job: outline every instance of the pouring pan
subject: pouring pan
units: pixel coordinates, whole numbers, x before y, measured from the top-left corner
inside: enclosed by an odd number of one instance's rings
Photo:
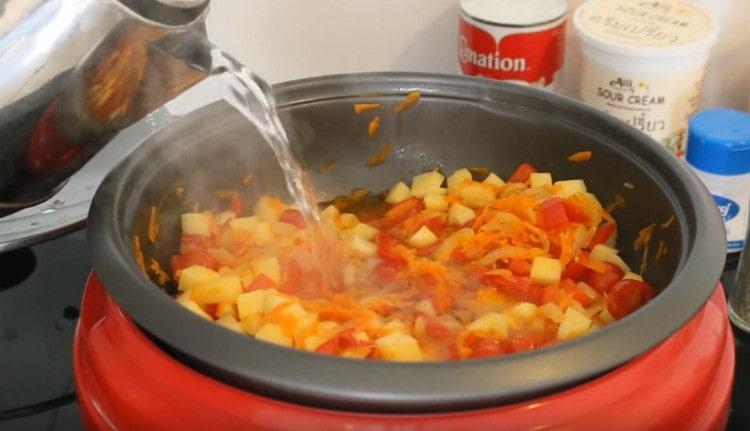
[[[533,351],[489,359],[428,363],[392,363],[344,359],[291,350],[239,335],[189,313],[168,295],[174,287],[145,277],[135,260],[134,237],[138,237],[147,264],[152,258],[166,268],[179,243],[179,215],[198,202],[202,208],[211,208],[216,190],[233,188],[250,201],[264,194],[287,196],[277,162],[257,131],[226,103],[215,103],[183,117],[147,140],[106,178],[92,201],[88,232],[94,269],[113,298],[149,336],[174,357],[205,374],[252,393],[305,405],[352,411],[385,412],[439,412],[496,406],[555,392],[597,377],[643,354],[678,330],[703,306],[719,279],[724,260],[722,221],[709,194],[685,165],[648,137],[620,121],[573,100],[529,88],[474,78],[416,73],[377,73],[331,76],[284,83],[274,88],[279,110],[292,138],[294,151],[308,169],[321,201],[360,187],[379,192],[422,171],[439,167],[446,173],[464,166],[485,166],[506,178],[520,162],[529,162],[560,179],[581,178],[605,205],[620,195],[626,204],[615,212],[621,257],[636,269],[645,261],[645,277],[659,292],[652,301],[629,316],[588,336]],[[372,117],[353,113],[353,103],[381,102],[382,127],[376,140],[367,138],[367,124]],[[368,168],[365,161],[386,141],[394,145],[393,153],[380,167]],[[423,98],[409,110],[394,116],[391,108],[410,91],[421,90]],[[160,230],[154,244],[147,240],[147,223],[152,206],[160,212]],[[656,223],[646,260],[643,247],[633,247],[640,230]],[[590,162],[575,165],[566,157],[583,149],[594,152]],[[321,175],[314,168],[330,160],[336,161],[333,171]],[[253,184],[243,187],[241,179],[252,174]],[[667,248],[657,257],[657,244]]]

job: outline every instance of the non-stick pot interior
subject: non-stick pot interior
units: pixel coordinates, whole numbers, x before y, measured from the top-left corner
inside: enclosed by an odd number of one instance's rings
[[[278,163],[253,126],[225,103],[216,103],[181,119],[146,142],[105,181],[94,202],[90,225],[95,268],[114,297],[138,323],[191,365],[232,384],[268,395],[319,406],[370,411],[428,411],[478,407],[523,399],[569,386],[612,369],[665,339],[698,310],[712,289],[723,263],[720,240],[708,242],[720,227],[705,192],[681,164],[645,136],[614,120],[571,100],[528,89],[473,79],[424,75],[353,75],[290,83],[277,88],[280,111],[292,137],[294,150],[310,174],[320,201],[363,187],[378,194],[398,181],[439,166],[446,174],[462,166],[486,167],[506,178],[520,162],[529,162],[558,179],[582,178],[602,203],[625,202],[613,213],[618,222],[620,255],[636,270],[645,268],[645,276],[660,292],[655,300],[626,319],[583,339],[530,353],[488,360],[438,364],[389,364],[331,358],[283,349],[234,334],[190,315],[159,290],[158,283],[145,280],[134,262],[133,238],[138,236],[147,264],[153,258],[165,269],[178,248],[180,231],[179,215],[194,208],[224,208],[216,190],[237,190],[248,203],[265,194],[288,197]],[[394,114],[393,107],[406,92],[421,89],[423,99],[406,113]],[[394,145],[394,152],[380,167],[368,168],[366,162],[386,141]],[[367,101],[383,104],[379,112],[355,115],[352,105]],[[148,241],[148,219],[155,207],[160,227],[155,243]],[[382,127],[376,139],[367,136],[367,125],[374,115],[381,115]],[[570,163],[568,156],[582,150],[594,151],[588,163]],[[635,247],[640,231],[653,225],[651,240]],[[325,163],[336,163],[332,171],[322,174],[316,169]],[[173,289],[167,282],[160,287],[169,292]],[[701,268],[691,267],[700,259]]]

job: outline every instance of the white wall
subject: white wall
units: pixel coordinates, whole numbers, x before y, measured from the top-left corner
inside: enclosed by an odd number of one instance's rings
[[[213,0],[208,20],[209,37],[272,82],[325,74],[368,71],[399,70],[457,73],[456,44],[458,0]],[[707,106],[726,106],[750,110],[750,0],[694,0],[717,13],[723,25],[721,39],[714,51],[708,71],[704,96]],[[575,95],[577,64],[577,47],[571,31],[569,31],[569,52],[563,89],[566,94]],[[584,0],[568,0],[571,10]]]

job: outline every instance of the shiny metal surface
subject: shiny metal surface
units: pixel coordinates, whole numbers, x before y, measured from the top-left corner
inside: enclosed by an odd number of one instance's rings
[[[43,201],[59,190],[62,183],[79,169],[119,132],[205,77],[205,71],[200,68],[199,51],[206,46],[203,20],[209,0],[194,1],[175,6],[173,1],[141,0],[10,0],[0,3],[0,92],[0,216]],[[0,225],[0,233],[8,228]]]

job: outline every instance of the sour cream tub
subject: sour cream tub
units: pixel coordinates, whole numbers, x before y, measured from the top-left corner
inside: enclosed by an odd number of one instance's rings
[[[711,49],[718,37],[719,27],[717,19],[710,13],[691,3],[677,0],[644,1],[638,0],[590,0],[577,8],[573,17],[573,25],[580,40],[583,59],[581,74],[580,96],[585,102],[618,118],[646,133],[680,157],[685,154],[689,118],[698,111],[705,68]]]

